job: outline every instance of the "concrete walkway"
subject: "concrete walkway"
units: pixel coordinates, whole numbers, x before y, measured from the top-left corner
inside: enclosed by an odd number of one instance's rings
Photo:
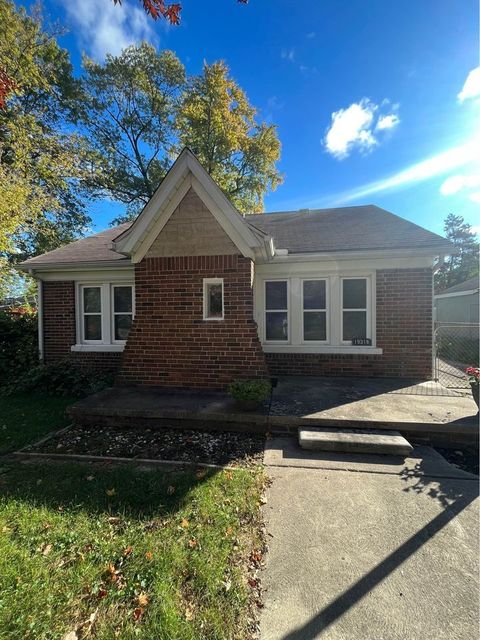
[[[269,444],[265,459],[268,474],[273,478],[265,507],[269,546],[263,582],[266,589],[266,603],[261,620],[261,640],[452,640],[472,640],[478,637],[478,500],[478,479],[449,465],[439,454],[426,447],[415,448],[411,458],[404,461],[380,456],[357,456],[352,459],[332,454],[322,457],[296,448],[291,439],[273,439]]]

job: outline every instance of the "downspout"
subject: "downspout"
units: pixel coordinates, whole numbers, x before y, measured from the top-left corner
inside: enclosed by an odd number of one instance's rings
[[[39,279],[37,280],[38,286],[37,313],[38,331],[38,343],[39,361],[43,364],[44,358],[44,340],[43,317],[43,281]]]

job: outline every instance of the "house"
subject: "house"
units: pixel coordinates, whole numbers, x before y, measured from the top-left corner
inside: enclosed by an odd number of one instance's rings
[[[444,324],[448,323],[463,324],[479,324],[479,276],[477,275],[459,284],[453,286],[439,293],[434,295],[435,320],[439,323]]]
[[[287,374],[404,377],[428,380],[432,374],[432,268],[437,257],[449,252],[450,244],[443,238],[374,205],[241,216],[188,148],[184,150],[137,219],[21,263],[20,268],[38,279],[40,286],[40,351],[47,364],[68,356],[95,368],[116,370],[118,383],[191,388],[223,388],[233,379]]]

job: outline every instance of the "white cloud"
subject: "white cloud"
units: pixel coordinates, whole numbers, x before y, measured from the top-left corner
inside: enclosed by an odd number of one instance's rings
[[[440,188],[440,193],[445,196],[453,195],[464,189],[471,189],[480,186],[480,174],[473,174],[467,175],[457,174],[449,177],[443,182]]]
[[[380,106],[363,97],[358,103],[353,103],[348,107],[332,113],[332,123],[325,136],[324,143],[326,150],[338,159],[346,158],[355,147],[364,152],[368,151],[378,144],[379,140],[374,134],[375,130],[390,129],[397,125],[400,121],[397,115],[393,113],[386,114],[380,113],[381,109],[389,105],[387,100]]]
[[[461,103],[469,99],[479,97],[480,95],[480,65],[469,72],[462,89],[458,95],[458,99]]]
[[[97,60],[102,61],[107,53],[117,55],[127,46],[146,40],[155,42],[157,37],[153,27],[151,18],[141,8],[125,2],[116,5],[110,0],[102,0],[100,9],[98,0],[84,0],[80,3],[67,0],[62,0],[63,5],[70,20],[74,27],[73,31],[77,36],[80,44],[88,54]]]
[[[396,114],[390,114],[383,116],[379,117],[376,126],[376,130],[384,130],[391,129],[395,127],[399,124],[400,120]]]
[[[292,48],[286,49],[282,49],[281,54],[281,58],[288,61],[293,62],[295,59],[295,50],[292,46]]]
[[[479,204],[480,204],[480,191],[478,191],[470,194],[469,199],[473,202]],[[475,233],[480,233],[480,225],[471,229],[475,229]]]

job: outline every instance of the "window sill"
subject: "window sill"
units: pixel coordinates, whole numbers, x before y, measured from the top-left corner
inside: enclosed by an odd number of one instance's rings
[[[323,346],[319,345],[281,345],[263,344],[262,346],[264,353],[299,353],[322,354],[344,354],[367,355],[383,355],[383,349],[370,346],[363,347],[359,346],[337,346],[327,345]]]
[[[71,346],[71,351],[74,352],[123,352],[125,345],[123,344],[104,344],[100,345],[86,344],[76,344]]]

